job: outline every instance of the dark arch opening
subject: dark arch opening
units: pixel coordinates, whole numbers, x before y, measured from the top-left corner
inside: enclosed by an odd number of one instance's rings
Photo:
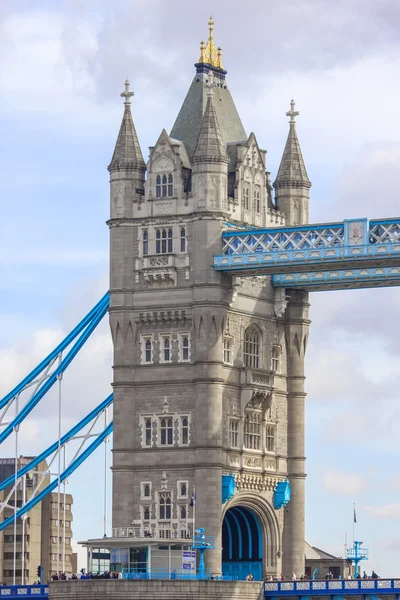
[[[262,532],[260,522],[257,516],[250,508],[242,506],[234,506],[226,511],[223,522],[222,531],[222,571],[224,576],[231,577],[235,579],[244,580],[251,573],[255,580],[262,580],[262,563],[263,559],[262,552],[263,547]]]

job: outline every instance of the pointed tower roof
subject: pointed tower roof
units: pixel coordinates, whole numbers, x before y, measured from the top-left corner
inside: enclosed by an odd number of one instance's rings
[[[213,98],[213,88],[219,84],[214,83],[212,71],[209,72],[207,87],[208,91],[206,109],[202,120],[199,134],[192,160],[193,163],[200,162],[223,162],[228,163],[229,159],[221,133],[215,108]]]
[[[130,97],[135,94],[129,88],[130,84],[128,80],[125,81],[125,91],[121,93],[121,97],[125,97],[125,108],[123,117],[112,159],[108,168],[109,171],[123,169],[145,169],[145,165],[132,117],[130,106],[131,106]]]
[[[195,64],[196,73],[170,134],[172,138],[184,141],[190,160],[193,156],[207,104],[207,90],[206,86],[210,70],[212,71],[216,84],[214,91],[214,107],[219,123],[221,135],[225,146],[230,142],[236,142],[247,140],[247,136],[242,124],[225,79],[227,71],[222,68],[222,49],[216,47],[213,37],[214,21],[210,17],[209,26],[209,37],[207,43],[201,42],[199,62]]]
[[[290,127],[288,136],[276,179],[274,183],[274,188],[293,185],[297,187],[301,186],[311,188],[311,183],[308,177],[300,147],[296,131],[296,124],[295,117],[300,113],[295,111],[295,102],[291,99],[291,110],[285,114],[290,117]]]

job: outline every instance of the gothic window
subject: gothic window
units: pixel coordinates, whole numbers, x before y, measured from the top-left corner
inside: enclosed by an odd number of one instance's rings
[[[161,254],[172,253],[173,249],[173,232],[172,228],[156,229],[156,254]]]
[[[232,364],[232,338],[228,337],[224,337],[223,352],[223,358],[224,362],[228,364]]]
[[[180,420],[180,441],[181,445],[188,445],[189,443],[189,420],[187,416],[183,416]]]
[[[169,335],[162,335],[161,337],[161,341],[160,343],[161,347],[160,352],[161,350],[160,362],[171,362],[171,336]]]
[[[171,506],[172,508],[171,493],[169,492],[161,492],[159,496],[159,520],[167,520],[171,519]]]
[[[180,333],[178,338],[179,342],[179,361],[182,362],[188,362],[190,359],[190,341],[189,334],[184,333]]]
[[[170,173],[168,176],[168,196],[171,197],[173,196],[173,175]]]
[[[255,188],[254,195],[254,199],[255,209],[257,213],[261,213],[261,199],[260,186],[256,186]]]
[[[146,229],[144,230],[143,231],[143,255],[147,255],[148,253],[148,230]]]
[[[148,506],[143,506],[143,520],[145,521],[149,521],[150,519],[150,507]]]
[[[180,507],[180,519],[186,519],[187,517],[187,510],[186,506],[182,505]]]
[[[143,364],[151,364],[153,361],[153,340],[151,335],[149,336],[141,336],[141,353],[142,351],[141,362]]]
[[[243,203],[245,210],[249,210],[250,202],[250,197],[249,199],[250,193],[250,189],[248,184],[244,184],[243,189]]]
[[[244,353],[243,351],[244,364],[246,367],[253,368],[259,368],[260,358],[260,335],[257,329],[253,327],[248,327],[245,332],[244,343]]]
[[[266,451],[269,452],[274,452],[275,450],[275,424],[267,423],[266,428]]]
[[[250,411],[246,411],[244,423],[244,444],[247,449],[260,450],[261,448],[261,411],[248,410]]]
[[[186,481],[179,481],[177,482],[178,492],[178,499],[187,498],[188,496],[188,482]]]
[[[167,176],[164,174],[162,177],[162,196],[165,197],[167,196],[168,187],[167,186]]]
[[[239,419],[235,419],[231,418],[229,421],[229,443],[230,447],[237,448],[239,447]]]
[[[281,350],[280,346],[273,346],[272,349],[271,367],[272,371],[277,372],[275,373],[280,373],[281,367]]]
[[[160,445],[164,446],[173,445],[173,417],[165,417],[159,419],[160,439]]]
[[[186,250],[186,232],[185,227],[181,227],[180,232],[180,250],[181,252],[185,252]]]
[[[141,499],[150,499],[151,497],[151,483],[149,482],[141,482]]]
[[[152,421],[150,417],[146,417],[144,421],[145,435],[145,446],[150,447],[152,444]]]
[[[157,198],[161,197],[161,176],[159,175],[157,175],[156,180],[156,196]]]

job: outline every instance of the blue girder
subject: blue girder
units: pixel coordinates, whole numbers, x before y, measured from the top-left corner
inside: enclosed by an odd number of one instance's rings
[[[376,596],[381,597],[385,595],[398,596],[400,592],[400,579],[346,579],[342,580],[323,580],[301,581],[290,581],[268,582],[264,582],[264,596],[272,598],[295,596],[300,597],[317,596],[334,597],[363,596],[368,595],[371,600],[375,600]]]
[[[286,288],[304,288],[313,291],[323,291],[328,289],[337,290],[351,288],[357,288],[386,287],[400,285],[400,266],[394,266],[390,267],[384,267],[364,268],[356,269],[352,268],[326,271],[315,271],[284,273],[276,274],[272,275],[272,285],[277,288],[281,287]]]

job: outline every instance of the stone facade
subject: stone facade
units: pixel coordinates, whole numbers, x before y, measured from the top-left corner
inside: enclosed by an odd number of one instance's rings
[[[181,137],[178,141],[163,130],[145,166],[130,112],[129,89],[125,90],[125,113],[110,169],[111,183],[110,229],[111,235],[110,284],[110,323],[114,346],[113,531],[131,526],[192,534],[194,513],[189,501],[195,488],[196,526],[205,527],[207,534],[216,536],[215,550],[207,551],[207,565],[215,575],[221,574],[221,531],[225,510],[238,505],[250,507],[259,518],[263,534],[263,574],[304,573],[304,360],[308,331],[308,299],[303,292],[291,292],[287,309],[285,298],[277,298],[268,277],[234,277],[212,270],[213,256],[221,252],[221,235],[228,223],[238,226],[280,226],[294,223],[307,221],[309,180],[304,180],[303,161],[293,123],[275,185],[277,204],[273,202],[265,151],[261,150],[254,134],[241,141],[229,138],[229,128],[220,126],[222,105],[214,106],[227,90],[224,70],[197,63],[196,76],[182,110],[193,116],[199,134],[194,148],[190,120],[183,119],[181,112],[174,129]],[[289,476],[293,499],[283,511],[272,508],[275,485]],[[221,505],[221,477],[233,472],[238,491],[225,505]],[[232,118],[238,119],[235,136],[242,126],[236,111]]]

